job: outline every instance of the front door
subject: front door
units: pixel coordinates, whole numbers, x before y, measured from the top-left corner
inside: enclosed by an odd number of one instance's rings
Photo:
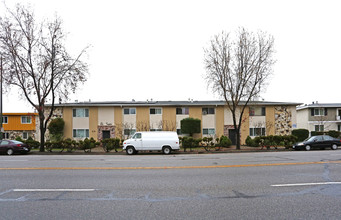
[[[102,133],[102,140],[110,138],[110,131],[108,130],[103,130]]]
[[[236,142],[237,138],[237,134],[236,129],[230,129],[228,130],[229,134],[229,139],[231,140],[232,144],[232,145],[236,145],[237,143],[236,144],[237,140]]]

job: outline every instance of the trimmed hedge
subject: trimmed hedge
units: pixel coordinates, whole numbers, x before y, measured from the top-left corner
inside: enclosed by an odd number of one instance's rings
[[[295,129],[292,131],[292,135],[296,136],[297,137],[297,141],[301,142],[302,141],[306,140],[309,136],[309,130],[305,129]]]
[[[297,137],[293,135],[277,136],[279,135],[271,135],[269,136],[261,136],[255,137],[253,140],[249,135],[246,139],[246,144],[251,147],[265,147],[268,149],[272,146],[274,147],[283,146],[287,149],[291,147],[295,143],[297,142]]]

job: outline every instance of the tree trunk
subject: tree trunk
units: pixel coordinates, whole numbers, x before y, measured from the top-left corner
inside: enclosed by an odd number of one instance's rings
[[[240,131],[240,127],[239,127],[235,130],[237,130],[236,135],[237,136],[236,139],[236,149],[239,150],[240,150],[241,143],[240,142],[240,136],[241,138]]]
[[[40,129],[40,150],[38,151],[43,152],[45,151],[45,136],[46,128],[44,126],[44,115],[40,115],[44,113],[39,113],[39,117]]]

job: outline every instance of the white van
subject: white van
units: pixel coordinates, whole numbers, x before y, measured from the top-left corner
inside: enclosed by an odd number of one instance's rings
[[[137,152],[141,150],[156,151],[161,151],[165,154],[169,154],[174,150],[178,150],[180,149],[178,136],[176,132],[169,132],[163,131],[165,132],[136,132],[133,136],[133,137],[123,142],[123,150],[126,150],[127,155],[132,155],[137,153]]]

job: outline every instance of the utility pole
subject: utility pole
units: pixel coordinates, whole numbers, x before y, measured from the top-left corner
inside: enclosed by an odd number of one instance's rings
[[[1,55],[0,58],[0,140],[4,139],[3,138],[3,104],[2,89],[3,73],[3,60]]]

